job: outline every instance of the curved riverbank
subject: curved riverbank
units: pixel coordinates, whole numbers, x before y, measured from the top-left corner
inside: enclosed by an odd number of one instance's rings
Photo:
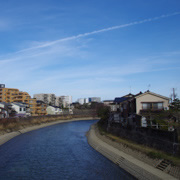
[[[85,135],[89,129],[91,125],[98,121],[96,120],[77,121],[57,124],[26,133],[20,135],[12,139],[0,147],[0,174],[1,180],[14,180],[21,179],[32,180],[37,180],[41,179],[46,180],[53,179],[51,180],[67,179],[76,180],[80,179],[81,180],[85,179],[94,180],[98,179],[99,180],[117,180],[121,179],[126,180],[136,180],[133,176],[123,170],[124,169],[119,168],[113,163],[89,146],[87,139]]]
[[[88,143],[96,150],[106,157],[131,174],[135,177],[139,179],[146,180],[156,180],[160,179],[167,180],[172,180],[177,179],[172,176],[164,172],[159,170],[154,167],[149,165],[149,164],[143,162],[124,152],[119,150],[113,146],[111,144],[116,142],[105,142],[101,139],[104,139],[99,134],[97,135],[98,132],[95,125],[93,125],[89,131],[87,135]]]
[[[20,130],[4,134],[5,135],[0,135],[0,145],[1,145],[13,138],[21,134],[31,131],[42,128],[53,125],[61,123],[76,121],[85,120],[89,120],[100,119],[97,117],[86,117],[82,118],[75,118],[67,120],[60,120],[52,122],[45,123],[38,125],[36,125],[24,128]]]

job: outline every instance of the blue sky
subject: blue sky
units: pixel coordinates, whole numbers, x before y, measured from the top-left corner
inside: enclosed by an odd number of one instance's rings
[[[103,100],[121,96],[130,92],[135,93],[147,90],[150,83],[150,91],[169,97],[174,87],[178,95],[180,94],[180,0],[152,0],[150,1],[140,0],[39,0],[23,1],[25,0],[0,0],[0,83],[6,84],[6,87],[17,88],[23,91],[27,91],[31,96],[36,93],[54,93],[57,95],[73,95],[73,102],[78,98],[98,96]]]

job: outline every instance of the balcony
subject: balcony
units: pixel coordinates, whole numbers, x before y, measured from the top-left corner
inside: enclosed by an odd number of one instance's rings
[[[144,114],[153,113],[154,114],[159,113],[165,110],[163,109],[159,109],[153,108],[155,109],[144,109],[140,110],[140,114]]]

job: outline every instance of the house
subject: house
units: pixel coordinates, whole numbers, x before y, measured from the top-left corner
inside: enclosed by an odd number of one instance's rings
[[[11,88],[7,88],[6,89],[5,84],[0,84],[0,102],[11,103],[15,102],[20,103],[24,103],[28,104],[29,110],[31,112],[29,112],[32,116],[36,115],[36,110],[37,112],[36,105],[37,107],[36,100],[37,99],[31,98],[31,96],[26,92],[20,91],[19,89]]]
[[[148,111],[155,112],[159,112],[163,110],[168,110],[169,108],[169,104],[170,98],[164,96],[148,91],[146,91],[146,92],[135,97],[136,103],[136,114],[141,114]]]
[[[103,102],[104,106],[106,106],[110,107],[111,112],[112,111],[116,111],[116,107],[114,101],[115,100],[104,100]]]
[[[46,108],[47,114],[55,115],[56,114],[62,114],[63,113],[61,108],[60,110],[60,107],[56,106],[55,106],[49,106]]]
[[[115,98],[114,103],[116,106],[116,112],[120,113],[119,114],[119,123],[123,123],[125,125],[130,125],[136,127],[147,127],[146,113],[148,112],[155,113],[160,112],[164,110],[168,110],[169,102],[170,99],[167,97],[148,91],[147,91],[144,93],[141,92],[135,95],[131,94],[126,95],[122,97]],[[116,119],[115,116],[118,116],[113,113],[115,115],[112,115],[111,115],[111,119],[112,121],[112,116]]]
[[[9,117],[8,116],[8,111],[5,109],[1,107],[0,108],[0,119],[5,118]]]
[[[1,113],[0,117],[3,118],[8,118],[13,115],[12,105],[9,103],[4,102],[0,102],[0,115]]]
[[[16,116],[19,117],[25,117],[26,115],[26,105],[22,103],[13,102],[15,103],[11,103],[12,107],[16,112]]]

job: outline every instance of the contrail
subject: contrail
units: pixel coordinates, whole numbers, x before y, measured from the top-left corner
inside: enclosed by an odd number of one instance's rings
[[[43,48],[51,46],[60,42],[68,41],[70,40],[77,39],[81,37],[89,36],[94,34],[103,33],[101,32],[111,31],[117,29],[119,29],[127,27],[136,25],[141,24],[148,22],[154,21],[165,18],[173,16],[178,15],[180,14],[180,12],[173,12],[175,13],[163,15],[156,17],[151,18],[142,20],[141,21],[137,21],[121,25],[115,26],[94,31],[81,34],[74,36],[69,37],[61,39],[60,39],[46,43],[45,43],[41,45],[30,48],[25,49],[17,52],[18,53],[30,50]]]

